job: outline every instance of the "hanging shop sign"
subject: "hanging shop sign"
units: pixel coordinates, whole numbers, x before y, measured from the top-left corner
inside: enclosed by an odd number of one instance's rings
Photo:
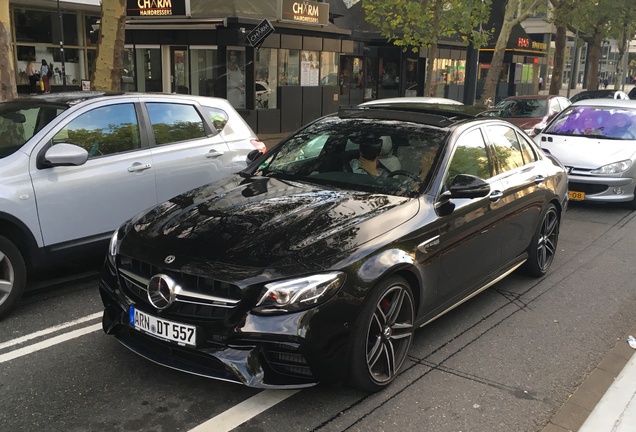
[[[252,47],[257,48],[264,42],[265,38],[275,31],[274,27],[272,25],[269,20],[265,19],[260,23],[251,31],[246,36],[248,41]]]
[[[315,1],[291,0],[282,0],[281,5],[280,19],[284,21],[308,24],[323,25],[329,25],[329,4]]]
[[[128,17],[158,17],[181,16],[190,16],[190,0],[127,0],[127,4],[126,13]]]

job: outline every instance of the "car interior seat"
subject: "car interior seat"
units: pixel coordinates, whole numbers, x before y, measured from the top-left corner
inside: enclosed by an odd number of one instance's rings
[[[425,141],[410,139],[408,145],[404,146],[399,146],[397,149],[397,157],[401,164],[401,169],[408,171],[418,176],[421,169],[421,165],[420,161],[427,149],[428,145]]]
[[[379,158],[380,163],[390,171],[394,171],[401,170],[401,164],[399,159],[393,153],[393,147],[392,138],[389,136],[381,136],[380,139],[382,141],[382,145]]]

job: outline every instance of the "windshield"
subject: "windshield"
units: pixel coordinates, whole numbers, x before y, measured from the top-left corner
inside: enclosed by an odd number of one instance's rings
[[[598,138],[621,140],[636,140],[636,110],[627,108],[577,106],[579,107],[570,107],[562,112],[549,126],[544,132],[549,134],[562,135],[581,135]]]
[[[336,117],[329,117],[309,126],[276,148],[254,174],[315,183],[338,188],[406,196],[417,194],[429,180],[433,164],[448,133],[447,129],[402,121],[359,119],[340,119]]]
[[[16,152],[34,135],[66,109],[64,106],[48,104],[43,103],[39,104],[31,102],[27,105],[21,102],[7,102],[0,105],[0,158],[6,157]]]
[[[498,116],[504,118],[510,117],[519,118],[537,118],[544,117],[547,112],[547,100],[543,99],[539,100],[535,99],[522,99],[518,100],[505,100],[496,105],[496,107],[500,112]]]

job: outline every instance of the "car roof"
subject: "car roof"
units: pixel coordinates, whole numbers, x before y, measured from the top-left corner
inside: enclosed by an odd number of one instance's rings
[[[461,102],[451,99],[439,97],[416,97],[399,97],[378,99],[365,102],[358,105],[359,106],[384,105],[389,104],[435,104],[440,105],[444,104],[453,105],[464,105]]]
[[[477,110],[478,108],[470,106],[460,106],[450,105],[451,109],[444,109],[450,106],[427,106],[425,107],[421,106],[413,108],[395,107],[364,107],[344,108],[339,110],[337,114],[340,118],[351,118],[389,120],[396,120],[416,123],[434,126],[442,128],[448,128],[467,121],[477,120],[484,121],[496,121],[501,119],[493,118],[476,117],[474,114],[454,110],[459,108],[466,109]]]
[[[380,109],[384,110],[405,111],[430,114],[443,116],[447,118],[473,118],[485,110],[482,108],[461,104],[444,104],[409,102],[400,100],[399,102],[391,102],[379,104],[359,105],[355,108],[370,110],[376,110]]]
[[[516,100],[546,100],[561,97],[563,97],[559,95],[521,95],[517,96],[511,96],[504,99],[501,101]]]
[[[578,101],[572,104],[572,106],[587,106],[610,107],[619,107],[636,108],[636,100],[627,100],[607,98],[595,98],[591,99],[586,99]]]

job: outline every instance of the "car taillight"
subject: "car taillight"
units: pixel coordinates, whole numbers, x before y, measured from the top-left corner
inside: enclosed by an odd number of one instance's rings
[[[261,141],[253,139],[250,142],[256,149],[261,151],[261,152],[265,153],[267,149],[266,148],[265,144]]]

